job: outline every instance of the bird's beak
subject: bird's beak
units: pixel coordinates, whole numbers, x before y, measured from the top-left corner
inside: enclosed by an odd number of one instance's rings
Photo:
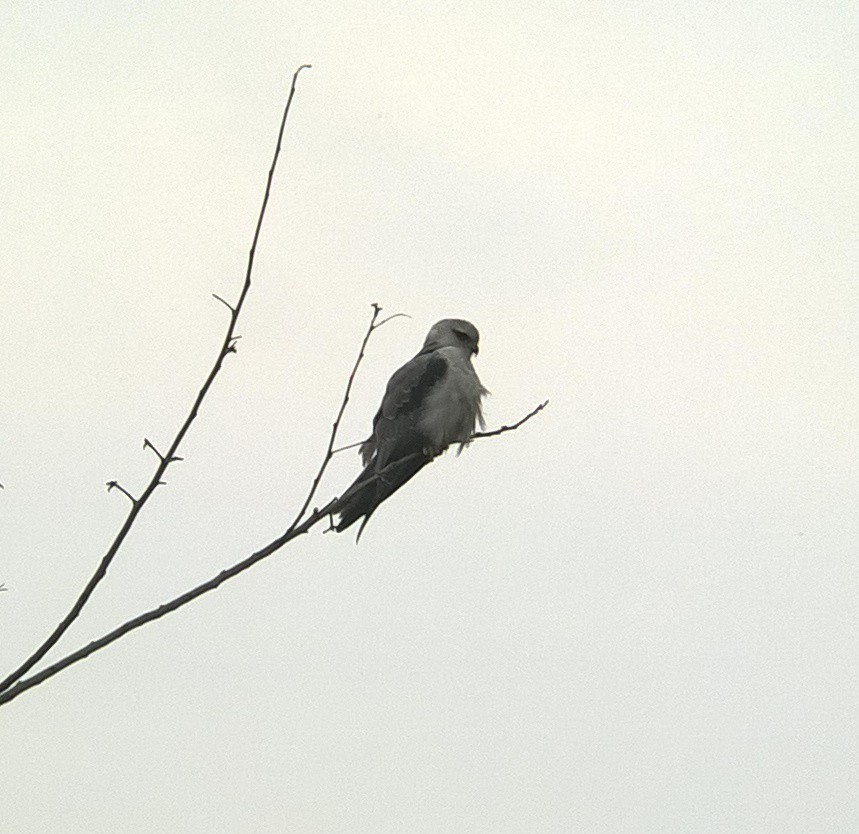
[[[476,343],[473,348],[473,355],[478,355],[479,353],[479,347]]]

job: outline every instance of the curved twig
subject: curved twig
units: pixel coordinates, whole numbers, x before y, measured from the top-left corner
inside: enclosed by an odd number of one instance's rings
[[[498,429],[485,432],[478,432],[472,435],[471,440],[489,437],[496,436],[506,432],[515,430],[533,417],[548,405],[549,400],[547,400],[537,406],[530,412],[514,424],[508,426],[504,425]]]
[[[111,480],[106,483],[107,491],[109,492],[115,489],[122,493],[130,500],[132,507],[136,507],[139,503],[139,499],[137,499],[126,489],[115,480]],[[2,691],[2,687],[0,687],[0,691]]]
[[[380,321],[378,319],[382,309],[377,303],[372,303],[373,315],[359,350],[358,356],[348,379],[346,390],[337,415],[332,426],[332,430],[322,464],[315,477],[308,495],[298,514],[288,530],[293,530],[300,521],[310,504],[325,471],[333,456],[343,448],[334,450],[334,445],[343,415],[348,404],[353,383],[359,367],[364,357],[366,347],[373,332],[386,323],[397,317],[410,317],[404,313],[398,313],[391,315]]]

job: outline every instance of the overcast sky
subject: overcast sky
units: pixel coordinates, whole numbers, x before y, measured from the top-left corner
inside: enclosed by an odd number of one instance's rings
[[[314,64],[300,79],[235,355],[229,358],[181,452],[82,617],[51,656],[58,657],[247,555],[286,529],[310,484],[371,311],[407,312],[373,336],[341,431],[343,444],[365,437],[389,375],[418,349],[431,323],[449,315],[473,320],[483,335],[476,370],[492,394],[486,409],[490,427],[516,419],[547,397],[551,406],[522,429],[438,460],[379,510],[360,541],[316,530],[214,593],[126,638],[0,709],[2,827],[14,832],[713,832],[859,831],[859,678],[859,291],[857,283],[857,14],[853,3],[147,3],[8,3],[0,14],[0,335],[0,583],[0,673],[20,662],[66,612],[125,518],[128,501],[103,487],[110,478],[139,493],[154,469],[142,437],[166,448],[188,409],[223,339],[227,313],[210,295],[237,296],[290,77],[300,63]],[[357,453],[343,452],[330,468],[319,502],[341,491],[359,469]]]

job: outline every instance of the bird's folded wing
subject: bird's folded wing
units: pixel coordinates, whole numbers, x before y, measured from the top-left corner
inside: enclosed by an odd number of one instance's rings
[[[445,359],[436,352],[418,355],[395,372],[389,381],[382,403],[373,421],[373,435],[362,451],[366,465],[376,452],[376,470],[383,468],[393,460],[421,450],[423,446],[423,439],[416,430],[427,396],[444,378],[448,371],[448,365]]]

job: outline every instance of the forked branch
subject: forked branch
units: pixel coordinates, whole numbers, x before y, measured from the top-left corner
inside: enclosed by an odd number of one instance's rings
[[[373,318],[360,348],[359,355],[348,381],[346,391],[335,421],[331,437],[319,472],[313,482],[311,490],[296,520],[283,534],[246,558],[192,589],[157,607],[141,614],[28,678],[22,679],[10,688],[0,694],[0,705],[8,702],[129,633],[172,612],[220,586],[280,549],[289,542],[308,531],[321,520],[336,512],[342,500],[346,495],[333,499],[321,508],[316,508],[302,522],[298,521],[304,514],[333,453],[332,449],[354,379],[369,338],[374,330],[386,321],[377,322],[380,309],[375,303]],[[489,437],[515,430],[545,407],[545,402],[514,424],[494,431],[476,434],[474,438]],[[381,479],[394,467],[402,466],[407,458],[395,462],[374,476]]]
[[[328,445],[321,465],[314,479],[307,497],[295,519],[289,529],[294,529],[299,523],[310,504],[324,473],[334,454],[348,447],[334,448],[335,443],[340,424],[346,408],[348,404],[353,383],[359,367],[363,359],[368,342],[374,331],[393,319],[399,317],[410,317],[404,313],[397,313],[380,320],[378,318],[382,309],[377,303],[372,303],[373,315],[367,331],[361,344],[357,358],[349,377],[343,399],[333,425]]]
[[[131,500],[131,509],[119,532],[90,580],[67,615],[38,649],[0,684],[0,705],[7,703],[65,669],[149,622],[159,619],[218,587],[277,551],[290,541],[307,532],[321,520],[335,513],[343,498],[334,498],[321,508],[307,513],[322,478],[334,454],[351,446],[335,449],[335,443],[356,375],[373,332],[392,319],[406,314],[398,313],[380,320],[381,308],[373,303],[373,314],[348,380],[343,398],[334,421],[324,457],[307,496],[294,520],[284,533],[246,558],[175,598],[130,620],[113,630],[29,677],[24,677],[56,643],[81,612],[96,587],[106,574],[108,568],[138,515],[157,487],[162,484],[165,471],[173,463],[183,459],[176,454],[226,356],[236,350],[235,326],[250,287],[255,254],[281,147],[281,143],[298,76],[305,65],[295,72],[281,123],[274,155],[249,255],[244,283],[235,306],[215,296],[229,311],[230,321],[215,363],[198,394],[187,417],[167,451],[163,454],[146,438],[143,446],[152,450],[159,462],[153,477],[140,496],[136,498],[116,481],[108,482],[108,488],[122,491]],[[517,429],[546,407],[548,400],[539,405],[516,423],[492,431],[475,433],[472,439],[496,436]],[[388,470],[383,470],[373,477],[384,477]],[[0,591],[8,590],[1,583]],[[402,465],[401,460],[391,466]]]
[[[10,688],[38,663],[57,642],[79,615],[97,586],[104,578],[111,563],[139,514],[157,487],[164,483],[163,476],[169,465],[178,460],[177,450],[196,417],[204,399],[221,369],[225,357],[235,350],[235,332],[236,323],[251,285],[251,279],[256,249],[270,194],[273,177],[280,153],[282,140],[299,73],[310,65],[302,65],[294,74],[280,126],[273,158],[249,254],[245,278],[238,300],[234,306],[220,299],[230,310],[230,318],[226,333],[214,364],[197,396],[187,417],[177,433],[166,454],[162,455],[155,450],[159,458],[159,463],[150,481],[139,497],[135,498],[115,481],[108,482],[108,489],[116,489],[124,493],[131,501],[129,513],[112,543],[92,576],[67,614],[37,649],[19,666],[0,682],[0,694]]]

